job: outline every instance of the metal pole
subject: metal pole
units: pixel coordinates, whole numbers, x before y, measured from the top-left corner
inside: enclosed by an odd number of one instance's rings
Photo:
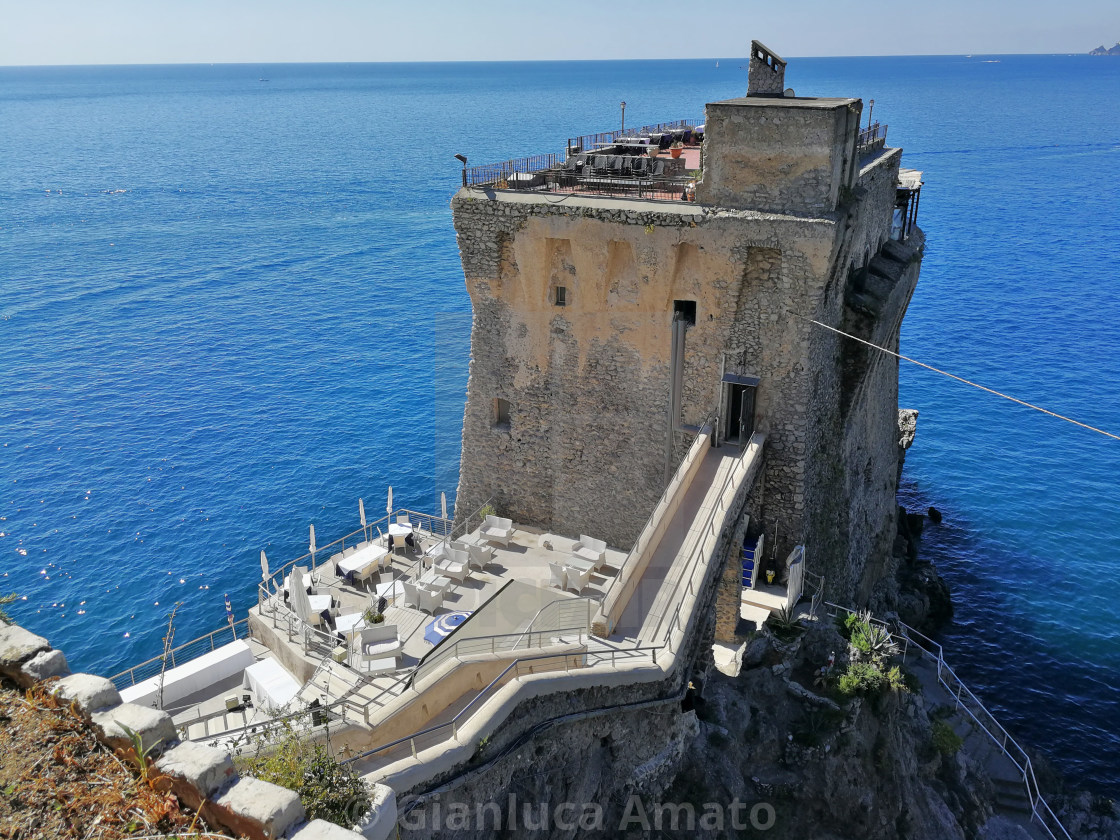
[[[625,134],[625,114],[626,102],[622,100],[621,105],[621,130],[622,134]]]

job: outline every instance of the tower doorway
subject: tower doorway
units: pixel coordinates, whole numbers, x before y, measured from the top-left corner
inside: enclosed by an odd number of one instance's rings
[[[724,440],[746,445],[754,431],[755,399],[758,380],[756,378],[727,374],[724,376],[726,405]]]

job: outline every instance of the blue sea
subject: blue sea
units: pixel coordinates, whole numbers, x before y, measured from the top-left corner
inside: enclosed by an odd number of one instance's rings
[[[304,551],[314,523],[320,545],[357,527],[359,497],[371,513],[382,510],[391,484],[396,505],[437,512],[442,491],[454,502],[469,347],[469,310],[448,205],[459,180],[458,152],[475,164],[563,148],[567,137],[614,128],[623,99],[629,125],[700,116],[705,103],[744,93],[744,58],[698,61],[0,68],[0,592],[20,593],[11,615],[64,649],[73,667],[109,674],[157,654],[174,604],[176,642],[221,626],[227,592],[239,617],[254,603],[261,548],[275,566]],[[870,98],[908,165],[926,172],[919,221],[929,238],[922,278],[903,328],[903,353],[1089,424],[1120,434],[1120,122],[1120,60],[1072,55],[791,59],[786,81],[800,93]],[[922,412],[901,495],[911,510],[937,505],[945,523],[928,527],[923,552],[938,563],[956,596],[957,618],[942,636],[950,661],[1012,730],[1081,786],[1120,794],[1120,516],[1116,503],[1120,442],[904,364],[900,402]]]

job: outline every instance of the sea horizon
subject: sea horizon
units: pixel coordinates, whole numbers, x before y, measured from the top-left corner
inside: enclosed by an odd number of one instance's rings
[[[10,210],[0,240],[4,293],[0,302],[0,516],[1,593],[20,592],[11,617],[63,648],[75,668],[109,674],[159,653],[171,605],[180,602],[175,639],[183,642],[223,625],[226,592],[239,617],[254,603],[261,548],[276,567],[303,552],[312,523],[322,544],[358,526],[358,500],[379,511],[392,484],[396,505],[438,512],[440,491],[454,503],[471,319],[448,204],[460,181],[456,152],[479,164],[562,148],[566,138],[615,126],[623,98],[628,126],[702,115],[704,103],[743,94],[747,73],[714,58],[546,61],[192,63],[0,66],[1,137],[9,162],[0,172],[0,198]],[[903,327],[902,353],[1107,430],[1120,431],[1120,403],[1109,390],[1120,378],[1120,305],[1107,280],[1116,276],[1120,234],[1109,221],[1116,204],[1120,133],[1095,104],[1120,95],[1120,64],[1083,53],[972,54],[1005,62],[959,61],[967,55],[789,58],[788,84],[801,94],[871,98],[906,166],[926,173],[918,222],[928,237],[922,276]],[[957,618],[941,635],[948,659],[1015,736],[1044,754],[1077,785],[1113,795],[1120,791],[1120,693],[1111,680],[1120,665],[1120,641],[1108,628],[1119,612],[1120,515],[1109,502],[1120,461],[1115,442],[902,364],[899,406],[921,411],[900,497],[912,511],[938,506],[946,522],[927,528],[922,550],[952,585]],[[290,68],[264,86],[243,69]]]

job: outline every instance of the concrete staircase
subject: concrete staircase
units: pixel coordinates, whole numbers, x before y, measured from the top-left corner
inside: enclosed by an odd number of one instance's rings
[[[984,768],[993,785],[995,798],[993,813],[1022,830],[1023,836],[1037,840],[1051,840],[1051,835],[1033,820],[1033,811],[1023,777],[1018,768],[1003,751],[965,711],[959,709],[945,719],[963,742],[961,750]],[[929,660],[910,654],[907,658],[907,666],[920,680],[925,698],[933,705],[955,707],[954,697],[938,682],[936,668]]]

